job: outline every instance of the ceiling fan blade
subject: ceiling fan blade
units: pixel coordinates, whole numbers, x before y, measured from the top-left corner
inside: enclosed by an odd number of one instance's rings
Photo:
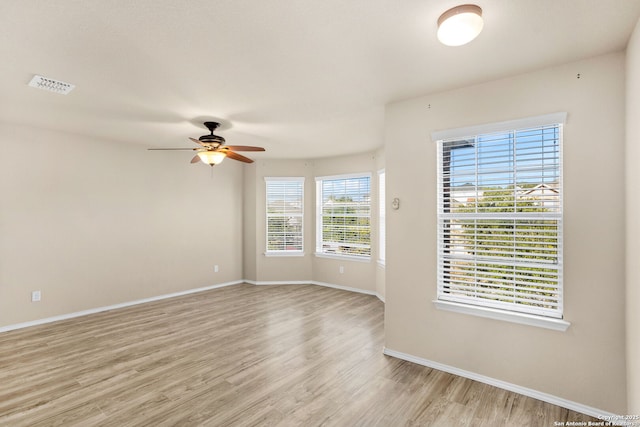
[[[224,153],[225,151],[226,156],[232,159],[240,161],[247,163],[251,163],[255,162],[253,160],[234,152],[229,150],[225,150]]]
[[[199,149],[197,148],[150,148],[147,150],[183,150],[194,151]]]
[[[197,139],[190,137],[188,138],[193,142],[202,146],[205,146],[202,142]]]
[[[261,147],[249,146],[228,145],[225,145],[219,148],[222,148],[227,149],[235,151],[265,151],[265,149]]]
[[[195,164],[193,163],[198,163],[200,161],[200,157],[197,155],[193,157],[190,163]]]

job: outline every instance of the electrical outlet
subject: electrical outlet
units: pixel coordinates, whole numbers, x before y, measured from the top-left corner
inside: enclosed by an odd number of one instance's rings
[[[219,267],[218,265],[214,265],[214,271],[215,273],[219,272]]]
[[[339,269],[339,273],[342,274],[344,273],[344,266],[340,266]]]
[[[31,301],[33,302],[37,302],[41,301],[41,291],[39,290],[35,291],[32,291],[31,296]]]

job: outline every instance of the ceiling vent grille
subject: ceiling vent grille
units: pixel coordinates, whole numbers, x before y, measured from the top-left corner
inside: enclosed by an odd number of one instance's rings
[[[29,83],[28,86],[56,93],[65,95],[75,88],[75,85],[45,77],[38,75],[34,75],[34,76]]]

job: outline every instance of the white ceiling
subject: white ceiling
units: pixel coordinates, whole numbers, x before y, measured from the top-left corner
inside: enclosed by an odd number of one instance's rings
[[[201,123],[211,118],[223,121],[221,132],[228,144],[265,146],[267,153],[251,153],[252,157],[309,158],[367,151],[382,146],[384,105],[390,101],[448,89],[623,49],[640,15],[640,0],[478,0],[486,23],[480,36],[468,45],[455,48],[440,45],[436,39],[436,20],[443,11],[464,2],[449,0],[0,0],[0,122],[15,123],[151,147],[189,147],[188,138],[208,133]],[[77,88],[66,97],[26,86],[34,73],[75,84]]]

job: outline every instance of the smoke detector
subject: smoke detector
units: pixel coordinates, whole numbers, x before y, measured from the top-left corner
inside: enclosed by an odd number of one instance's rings
[[[29,83],[28,86],[56,93],[65,95],[75,88],[75,85],[57,80],[45,77],[38,75],[34,75],[34,76]]]

